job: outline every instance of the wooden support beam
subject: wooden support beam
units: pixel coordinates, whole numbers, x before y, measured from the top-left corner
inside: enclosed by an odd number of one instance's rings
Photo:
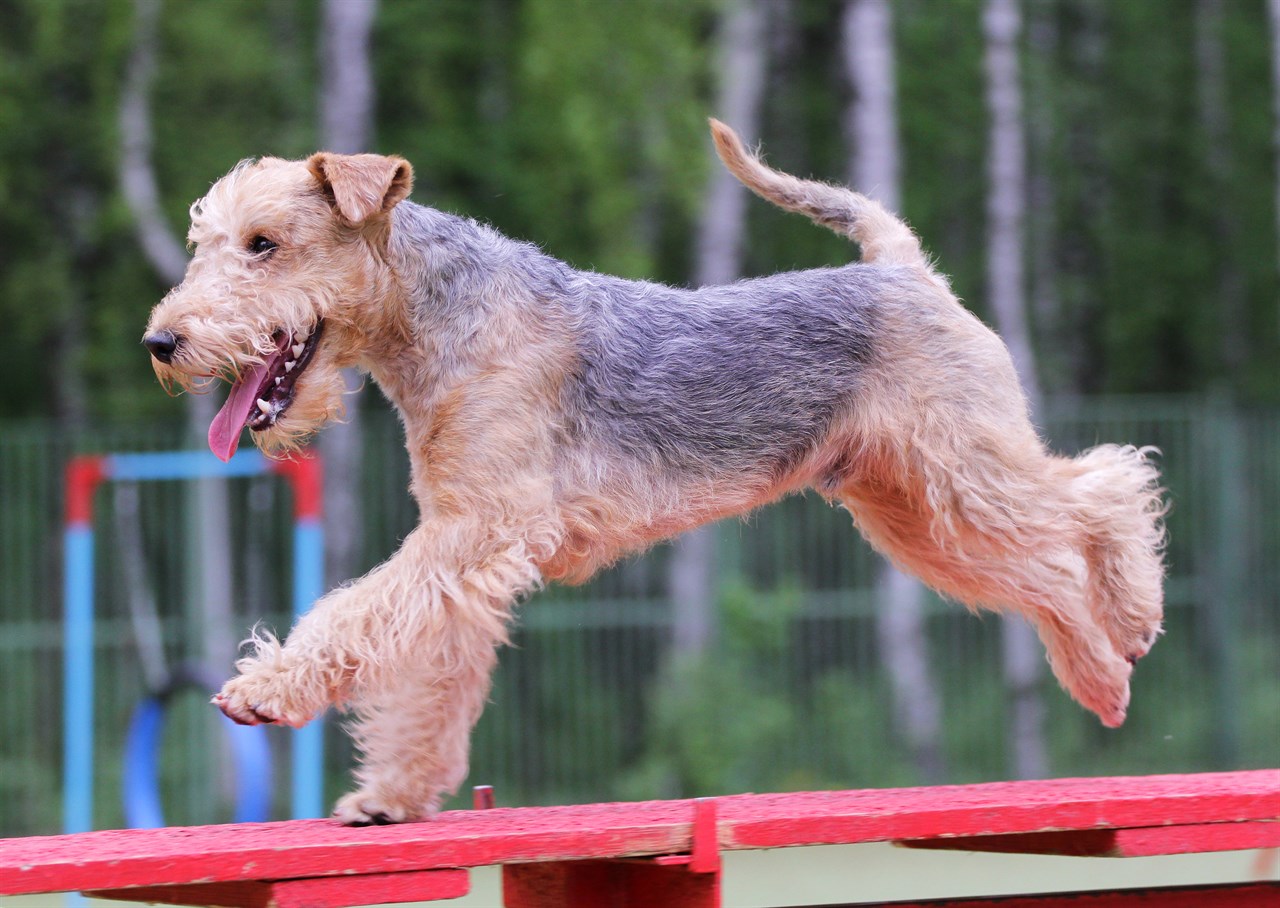
[[[899,840],[896,844],[915,849],[1095,857],[1140,857],[1280,847],[1280,821],[1244,821],[1172,826],[1039,832],[1016,834]]]
[[[689,853],[641,859],[551,862],[507,865],[503,868],[503,908],[620,908],[720,908],[721,870],[715,800],[698,798],[694,803],[693,839]]]
[[[948,899],[931,901],[856,903],[826,906],[819,908],[1265,908],[1280,905],[1280,881],[1209,886],[1123,890],[1104,892],[1079,892],[988,898]]]
[[[388,904],[458,898],[470,892],[469,871],[460,869],[349,876],[267,881],[245,881],[141,887],[106,890],[89,890],[85,894],[97,898],[213,908],[348,908],[353,905]]]
[[[651,860],[604,860],[508,865],[503,868],[503,908],[654,908],[721,908],[719,873],[700,874],[689,871],[687,866],[661,864]]]

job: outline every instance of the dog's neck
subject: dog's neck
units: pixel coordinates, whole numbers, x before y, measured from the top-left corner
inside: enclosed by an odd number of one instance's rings
[[[562,331],[565,311],[550,305],[533,289],[540,285],[535,272],[548,269],[568,270],[567,266],[545,255],[532,245],[515,241],[477,222],[404,201],[395,208],[387,258],[402,297],[389,303],[403,306],[412,356],[385,357],[374,350],[364,365],[402,414],[422,414],[470,383],[496,378],[513,370],[538,372],[538,360],[547,357],[548,340]]]

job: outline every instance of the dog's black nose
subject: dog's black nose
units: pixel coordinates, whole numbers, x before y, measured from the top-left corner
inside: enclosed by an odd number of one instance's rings
[[[162,363],[169,364],[179,342],[172,332],[162,330],[144,338],[143,344],[156,359]]]

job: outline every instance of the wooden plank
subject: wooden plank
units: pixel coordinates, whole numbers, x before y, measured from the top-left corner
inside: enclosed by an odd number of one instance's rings
[[[445,812],[430,822],[389,826],[345,827],[332,820],[307,820],[162,829],[112,830],[69,835],[0,840],[0,895],[208,882],[333,876],[477,866],[563,857],[586,858],[663,854],[690,850],[693,806],[670,801],[633,810],[617,805],[595,805],[579,808],[535,808]]]
[[[1129,829],[1105,829],[908,840],[900,840],[896,844],[915,849],[1101,857],[1139,857],[1280,847],[1280,821],[1229,822]]]
[[[666,865],[648,860],[594,860],[508,865],[502,871],[503,907],[508,908],[668,908],[721,908],[719,873],[703,873],[690,870],[687,865]]]
[[[792,845],[842,843],[1090,829],[1198,824],[1243,820],[1271,820],[1280,817],[1280,769],[1247,772],[1087,779],[1065,779],[857,792],[830,792],[750,796],[750,810],[741,811],[736,796],[718,799],[721,821],[721,844],[724,849],[782,847]]]
[[[87,895],[98,898],[216,908],[346,908],[353,905],[390,904],[458,898],[470,892],[469,872],[459,869],[259,882],[245,881],[87,891]]]
[[[1117,853],[1123,857],[1138,857],[1280,847],[1280,821],[1262,821],[1179,826],[1175,827],[1127,829],[1117,831]]]
[[[529,862],[687,853],[692,849],[694,801],[650,802],[446,812],[430,822],[381,827],[349,828],[324,820],[143,830],[121,830],[0,841],[0,894],[278,878],[304,878]],[[716,799],[716,833],[721,849],[739,849],[1136,827],[1183,826],[1280,818],[1280,769],[1235,773],[1022,782],[927,788],[730,796]]]
[[[1246,908],[1275,908],[1280,905],[1280,882],[1263,882],[1207,886],[1045,894],[1027,896],[951,899],[929,901],[857,903],[825,906],[820,908]]]

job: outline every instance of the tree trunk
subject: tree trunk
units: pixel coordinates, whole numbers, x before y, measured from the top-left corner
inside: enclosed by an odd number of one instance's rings
[[[162,282],[169,285],[180,284],[184,277],[188,259],[184,245],[170,227],[163,214],[153,160],[153,135],[149,93],[154,74],[160,0],[135,0],[133,45],[122,93],[119,123],[121,134],[119,177],[123,194],[133,216],[136,235],[144,254]]]
[[[887,0],[848,0],[842,15],[842,48],[846,72],[854,94],[846,119],[846,136],[852,152],[850,179],[853,186],[896,212],[901,212],[900,152],[896,94],[895,51],[891,5]],[[922,584],[885,562],[877,582],[877,639],[882,662],[890,681],[898,733],[907,744],[916,773],[922,782],[935,785],[946,777],[941,728],[941,706],[936,683],[931,673],[926,620],[926,593]]]
[[[1197,0],[1195,23],[1196,82],[1198,117],[1205,141],[1205,169],[1213,203],[1206,213],[1217,249],[1217,294],[1214,308],[1219,315],[1221,328],[1220,345],[1221,360],[1228,379],[1237,374],[1248,358],[1248,330],[1244,278],[1232,253],[1236,247],[1236,218],[1229,200],[1230,179],[1234,163],[1229,134],[1229,104],[1226,67],[1226,50],[1223,33],[1223,0]]]
[[[1062,358],[1067,376],[1063,383],[1068,393],[1086,393],[1101,390],[1105,358],[1100,327],[1104,320],[1103,305],[1098,295],[1095,275],[1107,238],[1104,229],[1111,206],[1113,170],[1106,164],[1104,148],[1107,138],[1101,125],[1107,109],[1102,99],[1108,55],[1110,7],[1102,0],[1080,3],[1074,24],[1062,24],[1063,72],[1055,84],[1088,85],[1090,90],[1061,91],[1059,95],[1065,165],[1070,168],[1074,188],[1061,197],[1064,228],[1055,240],[1056,292],[1060,299],[1052,344]]]
[[[987,275],[989,301],[995,321],[1011,354],[1032,411],[1039,411],[1041,396],[1025,306],[1023,257],[1026,188],[1025,145],[1020,79],[1019,42],[1021,19],[1018,0],[987,0],[984,11],[985,61],[988,112],[990,117],[987,214],[988,220]]]
[[[374,122],[375,96],[370,54],[370,38],[378,0],[324,0],[321,38],[321,144],[328,150],[349,155],[370,150]],[[363,537],[361,412],[359,392],[346,394],[346,420],[332,424],[320,438],[320,448],[325,461],[324,520],[326,557],[325,574],[328,587],[335,586],[362,572],[360,543]],[[346,373],[347,387],[358,387],[362,380],[354,368]]]
[[[1041,397],[1026,311],[1024,288],[1025,145],[1019,66],[1020,9],[1017,0],[986,0],[983,15],[985,50],[984,58],[990,126],[988,169],[988,293],[993,316],[1010,351],[1033,414],[1040,411]],[[1044,662],[1035,632],[1020,618],[1009,617],[1004,620],[1002,645],[1005,678],[1011,700],[1011,743],[1014,776],[1022,778],[1044,777],[1048,768],[1040,690]]]
[[[730,4],[721,20],[717,51],[719,87],[716,103],[716,116],[732,126],[743,136],[750,140],[759,134],[767,61],[765,41],[767,6],[755,3]],[[746,220],[747,195],[745,189],[713,156],[712,173],[699,224],[695,281],[700,285],[720,284],[734,281],[740,276]]]
[[[1058,218],[1053,152],[1059,115],[1054,88],[1059,34],[1055,17],[1056,9],[1049,0],[1032,0],[1027,31],[1029,51],[1028,84],[1028,187],[1029,219],[1027,237],[1030,244],[1030,301],[1038,325],[1034,336],[1041,341],[1039,348],[1054,358],[1043,361],[1043,374],[1056,380],[1054,386],[1042,389],[1046,393],[1069,390],[1063,384],[1070,381],[1072,370],[1063,357],[1074,339],[1065,335],[1061,296],[1058,290],[1059,273],[1057,260]]]
[[[730,4],[719,23],[717,71],[720,77],[715,114],[750,139],[758,135],[766,65],[765,38],[766,7],[756,3]],[[706,651],[716,636],[716,571],[717,527],[705,526],[684,535],[674,543],[668,579],[673,611],[673,643],[676,656],[696,656]],[[747,201],[744,188],[715,160],[698,230],[694,281],[700,286],[730,283],[740,276]]]
[[[149,92],[154,75],[160,0],[135,0],[133,43],[122,93],[119,119],[121,138],[119,177],[123,194],[133,217],[139,243],[161,282],[173,286],[184,280],[187,258],[183,244],[164,218],[152,154],[153,136]],[[188,609],[202,630],[204,661],[213,666],[229,666],[235,655],[235,639],[232,633],[232,613],[230,521],[226,482],[217,478],[196,481],[189,519],[194,575]],[[188,396],[188,420],[192,446],[204,447],[208,426],[217,410],[211,395]]]
[[[1277,248],[1276,264],[1280,269],[1280,0],[1268,0],[1268,16],[1271,35],[1273,146],[1275,173],[1274,183]]]
[[[61,313],[60,323],[49,338],[51,360],[59,365],[52,370],[53,414],[60,430],[70,436],[84,427],[88,417],[88,387],[85,375],[87,296],[82,275],[88,272],[87,264],[95,252],[94,228],[101,205],[101,192],[84,181],[82,176],[71,167],[62,179],[62,192],[53,207],[63,234],[62,241],[70,253],[67,306]]]

